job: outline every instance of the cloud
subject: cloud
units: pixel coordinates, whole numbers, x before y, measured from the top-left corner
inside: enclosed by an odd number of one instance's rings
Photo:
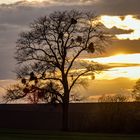
[[[81,5],[82,6],[78,8],[80,8],[85,7],[82,9],[93,10],[97,12],[97,13],[113,15],[119,15],[134,14],[138,14],[140,13],[139,8],[140,1],[138,0],[119,0],[115,1],[109,0],[39,0],[23,0],[19,1],[17,0],[17,2],[10,4],[2,4],[1,7],[6,8],[13,8],[21,7],[19,8],[28,7],[37,7],[35,8],[41,7],[56,6],[54,7],[60,6],[62,10],[63,8],[64,10],[64,6],[71,8],[75,8]]]
[[[93,58],[83,59],[86,60],[90,62],[91,62],[91,61],[100,63],[105,64],[115,63],[118,64],[116,63],[121,64],[135,64],[133,65],[137,64],[140,64],[139,58],[140,60],[140,54],[138,53],[134,54],[119,54],[112,56],[105,57]]]
[[[107,32],[108,32],[115,36],[116,34],[120,35],[118,34],[129,34],[133,32],[133,30],[132,29],[128,30],[126,30],[120,29],[116,27],[113,27],[110,29],[107,28]]]
[[[94,8],[98,11],[100,11],[99,13],[111,15],[125,15],[132,14],[137,15],[135,14],[140,14],[139,6],[140,2],[139,0],[100,0],[95,4],[96,5],[94,6],[98,8]]]
[[[136,64],[126,63],[121,64],[123,63],[109,63],[108,66],[109,70],[111,68],[119,68],[124,67],[122,68],[129,67],[140,67],[140,64]]]
[[[131,54],[136,53],[140,53],[140,48],[139,43],[140,45],[140,40],[121,40],[115,39],[117,40],[113,40],[111,45],[107,48],[106,49],[106,53],[104,54],[105,56],[118,54],[121,53]]]
[[[136,40],[140,39],[140,19],[138,19],[132,15],[128,15],[123,17],[119,16],[101,16],[101,21],[106,27],[110,29],[114,27],[118,28],[119,29],[128,31],[133,30],[132,32],[124,34],[123,33],[121,34],[116,34],[116,37],[121,40],[121,39],[123,40],[128,39],[132,40]]]

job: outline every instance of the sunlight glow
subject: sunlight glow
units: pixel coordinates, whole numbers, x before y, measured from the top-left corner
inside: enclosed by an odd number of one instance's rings
[[[100,80],[107,79],[109,80],[118,78],[123,77],[131,79],[134,79],[132,80],[140,78],[140,66],[136,66],[138,67],[126,67],[128,68],[124,67],[116,68],[112,68],[107,71],[105,71],[99,74],[96,74],[96,79]]]
[[[139,53],[137,54],[119,54],[112,56],[107,57],[95,58],[84,59],[84,60],[93,61],[104,64],[113,63],[123,63],[127,64],[125,63],[134,64],[140,64],[140,54]]]
[[[116,27],[116,28],[128,31],[130,30],[131,31],[132,29],[132,32],[125,34],[116,34],[116,37],[121,40],[129,39],[132,40],[136,40],[140,39],[140,19],[138,19],[134,16],[132,15],[128,15],[123,17],[119,16],[111,16],[103,15],[105,16],[101,16],[101,23],[103,23],[106,27],[110,29],[114,27]]]
[[[136,79],[140,78],[140,55],[139,53],[137,54],[118,54],[113,56],[97,58],[92,58],[84,59],[84,60],[92,62],[96,62],[110,66],[110,68],[106,71],[104,71],[100,74],[95,75],[96,79],[112,79],[120,77],[124,77],[132,79]],[[112,65],[112,64],[118,64],[113,66]],[[134,65],[136,64],[137,66]]]

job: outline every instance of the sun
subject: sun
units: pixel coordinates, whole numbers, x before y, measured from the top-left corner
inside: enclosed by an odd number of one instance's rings
[[[126,54],[122,52],[120,52],[113,55],[114,56],[124,56]]]

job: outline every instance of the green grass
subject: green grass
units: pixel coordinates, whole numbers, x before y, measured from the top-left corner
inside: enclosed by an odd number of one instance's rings
[[[40,131],[33,131],[17,130],[0,130],[0,140],[140,140],[140,135],[125,135],[109,134],[101,134],[85,133],[81,133],[65,132],[56,132]]]

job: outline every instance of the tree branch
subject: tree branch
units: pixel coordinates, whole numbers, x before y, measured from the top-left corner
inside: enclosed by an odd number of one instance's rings
[[[83,75],[89,72],[87,69],[86,71],[85,71],[77,76],[73,81],[69,89],[69,93],[70,92],[72,88],[75,84],[78,79]]]
[[[46,78],[42,77],[38,79],[48,80],[52,80],[59,81],[62,83],[62,79],[53,77],[47,77],[49,78],[44,77]]]

